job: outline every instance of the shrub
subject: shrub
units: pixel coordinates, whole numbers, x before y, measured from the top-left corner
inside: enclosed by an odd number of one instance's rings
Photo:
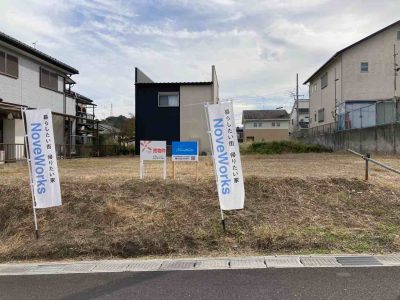
[[[321,145],[315,144],[308,144],[299,142],[289,141],[273,141],[271,142],[255,142],[251,144],[246,145],[242,145],[241,150],[241,154],[271,154],[294,153],[311,153],[332,152],[331,149]]]
[[[120,153],[118,154],[125,155],[134,155],[135,153],[135,146],[133,145],[129,145],[125,146],[121,146],[120,151]]]

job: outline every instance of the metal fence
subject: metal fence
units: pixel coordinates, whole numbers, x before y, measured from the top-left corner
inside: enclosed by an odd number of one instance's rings
[[[375,102],[367,105],[354,102],[355,103],[347,103],[345,108],[339,109],[336,117],[336,121],[331,123],[316,126],[308,129],[307,135],[314,136],[350,130],[366,128],[382,125],[392,124],[400,122],[400,107],[398,99],[397,101],[385,101]]]
[[[327,134],[327,133],[331,134],[337,131],[337,122],[334,122],[330,123],[314,127],[308,129],[308,131],[307,135],[313,136]]]
[[[85,144],[65,145],[61,145],[57,144],[56,149],[57,157],[60,159],[78,158],[91,157],[96,157],[113,156],[125,154],[133,154],[133,151],[128,150],[128,148],[123,146],[115,145],[97,145]],[[26,158],[25,145],[23,144],[0,144],[0,163],[5,162],[14,162],[23,160]]]
[[[4,144],[0,143],[0,163],[5,162],[13,162],[25,159],[25,145],[23,144]]]

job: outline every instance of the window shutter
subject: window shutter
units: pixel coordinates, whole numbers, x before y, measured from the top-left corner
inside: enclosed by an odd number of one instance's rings
[[[40,75],[41,86],[47,88],[49,87],[49,71],[45,70],[46,69],[41,68],[41,77]]]
[[[0,51],[0,72],[5,73],[6,69],[5,71],[5,52]]]
[[[325,88],[328,84],[328,73],[326,73],[321,77],[320,81],[321,79],[321,89]]]
[[[56,91],[58,90],[58,78],[56,73],[50,72],[49,84],[49,88]]]
[[[7,54],[7,60],[6,69],[7,74],[14,77],[18,77],[18,58],[15,56]]]
[[[324,122],[324,108],[319,110],[318,111],[318,122]]]

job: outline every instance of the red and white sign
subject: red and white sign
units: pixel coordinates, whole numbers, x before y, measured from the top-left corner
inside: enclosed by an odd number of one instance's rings
[[[163,161],[163,178],[166,179],[166,141],[140,141],[140,178],[144,178],[145,170],[144,165],[144,161],[148,160],[157,161]]]
[[[140,141],[140,158],[142,161],[147,160],[165,160],[166,158],[166,142],[164,141]]]

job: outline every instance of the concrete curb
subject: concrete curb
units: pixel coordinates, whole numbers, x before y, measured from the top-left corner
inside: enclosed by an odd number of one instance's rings
[[[21,275],[66,274],[77,273],[93,273],[126,272],[163,271],[192,270],[214,270],[237,269],[274,268],[291,268],[346,267],[371,267],[394,266],[400,266],[400,255],[394,255],[321,255],[299,256],[262,256],[240,257],[199,258],[171,259],[161,259],[139,260],[134,259],[64,262],[24,263],[18,263],[0,264],[0,276]]]

